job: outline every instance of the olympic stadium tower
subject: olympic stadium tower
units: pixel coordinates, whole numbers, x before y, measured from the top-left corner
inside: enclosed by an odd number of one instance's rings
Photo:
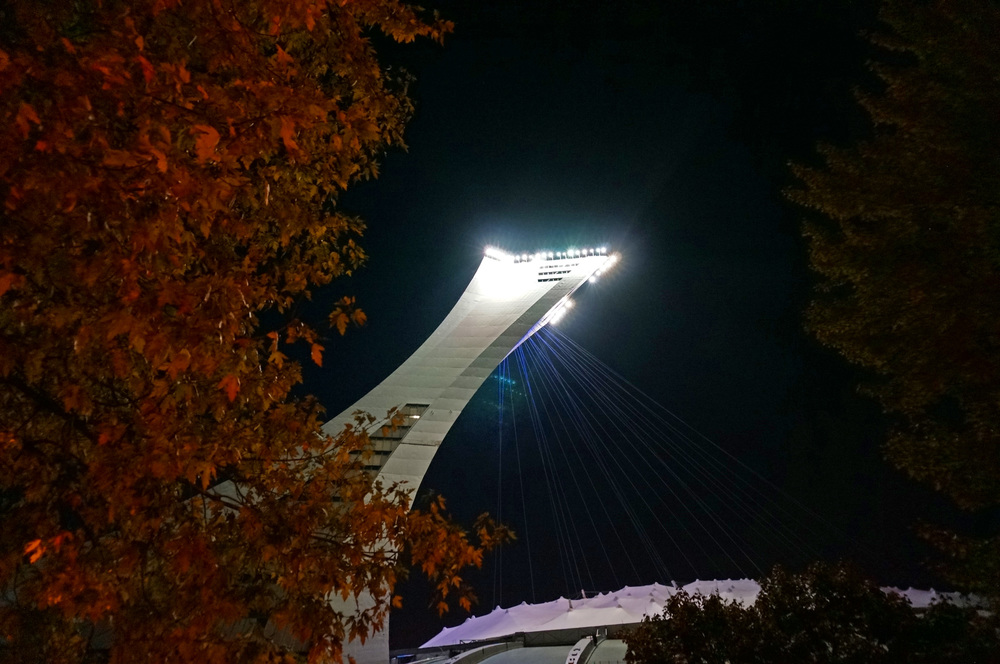
[[[362,411],[377,417],[368,430],[373,453],[367,469],[386,486],[400,484],[413,498],[438,448],[467,403],[504,358],[544,325],[558,321],[573,305],[571,295],[586,282],[595,280],[619,259],[604,248],[569,249],[565,251],[542,251],[529,254],[511,254],[495,248],[487,248],[481,265],[456,305],[429,338],[395,371],[371,391],[322,427],[326,433],[337,436],[348,423],[355,423],[355,413]],[[345,644],[344,655],[353,657],[358,664],[384,664],[389,661],[387,629],[370,637],[363,645],[356,642]],[[362,606],[373,599],[362,597],[358,600]]]
[[[488,247],[479,269],[453,309],[428,339],[394,372],[362,398],[323,426],[325,433],[338,435],[360,410],[378,418],[368,429],[373,451],[370,470],[377,472],[384,485],[402,482],[411,495],[415,493],[437,449],[469,400],[504,358],[541,327],[557,321],[574,304],[570,297],[587,280],[595,280],[619,258],[602,248],[519,254],[510,254]],[[395,408],[395,426],[385,414]]]

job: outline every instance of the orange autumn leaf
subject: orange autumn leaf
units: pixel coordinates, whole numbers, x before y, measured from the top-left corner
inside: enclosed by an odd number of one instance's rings
[[[235,375],[229,374],[222,378],[219,382],[217,386],[225,392],[229,400],[230,401],[234,401],[238,393],[240,384],[239,378]]]
[[[294,60],[279,44],[277,47],[276,57],[279,64],[283,66],[287,66],[292,64]]]
[[[219,132],[209,125],[200,124],[193,126],[192,131],[196,135],[195,146],[196,152],[199,162],[203,162],[213,158],[216,153],[216,148],[219,142],[220,138]]]
[[[2,272],[0,275],[0,297],[13,287],[19,280],[19,276],[10,272]]]
[[[322,353],[325,348],[321,345],[314,342],[311,346],[311,358],[314,363],[318,366],[322,366]]]
[[[286,116],[282,116],[280,122],[280,130],[279,134],[286,149],[290,152],[294,152],[298,150],[298,145],[294,139],[295,127],[295,120]]]
[[[166,173],[168,165],[167,162],[167,158],[164,152],[155,148],[150,148],[150,152],[154,157],[157,164],[157,169],[162,173]]]
[[[348,314],[341,311],[337,311],[331,316],[331,320],[341,336],[345,335],[350,322],[350,318]]]
[[[147,84],[153,81],[155,77],[155,70],[150,62],[144,57],[140,55],[136,59],[142,70],[145,81]]]
[[[273,350],[268,357],[268,362],[274,364],[280,368],[282,368],[287,357],[285,354],[277,350]]]
[[[190,351],[186,349],[182,350],[174,354],[173,358],[165,366],[165,370],[170,378],[175,379],[178,375],[189,367],[192,357]]]
[[[41,539],[36,539],[29,542],[24,549],[24,555],[29,555],[29,563],[35,563],[44,553],[45,549],[42,545]]]
[[[21,103],[15,119],[15,123],[21,133],[21,137],[27,137],[30,130],[30,123],[37,125],[42,123],[32,105],[27,103]]]

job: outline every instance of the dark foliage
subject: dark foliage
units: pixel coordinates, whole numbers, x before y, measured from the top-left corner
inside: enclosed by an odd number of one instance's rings
[[[871,67],[885,85],[880,94],[859,94],[859,101],[875,123],[874,137],[847,148],[820,147],[826,163],[820,168],[793,167],[802,184],[788,195],[817,213],[805,223],[812,267],[821,277],[806,323],[818,339],[876,376],[865,388],[895,420],[884,449],[889,461],[915,479],[928,484],[967,510],[995,510],[1000,504],[1000,250],[1000,129],[998,72],[1000,68],[1000,8],[982,0],[950,2],[887,2],[882,13],[885,29],[871,37],[884,56]],[[994,594],[1000,586],[1000,546],[995,522],[983,518],[984,529],[974,541],[931,530],[928,538],[953,559],[948,569],[951,580],[970,591]]]
[[[753,606],[745,606],[713,596],[678,594],[672,597],[662,615],[646,621],[625,638],[629,648],[626,660],[631,664],[674,662],[681,664],[717,664],[745,662],[837,664],[939,662],[944,664],[1000,662],[1000,641],[995,618],[974,608],[945,603],[936,604],[922,612],[914,611],[903,597],[885,591],[843,565],[815,564],[803,573],[793,574],[776,567],[761,583],[761,592]]]

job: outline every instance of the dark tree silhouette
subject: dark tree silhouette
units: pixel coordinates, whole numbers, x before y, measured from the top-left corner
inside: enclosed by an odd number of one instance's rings
[[[787,192],[794,201],[817,212],[806,223],[811,265],[821,277],[806,323],[817,338],[875,376],[863,389],[876,398],[894,421],[884,450],[889,460],[912,477],[939,490],[968,511],[1000,506],[1000,186],[1000,85],[997,73],[1000,69],[1000,7],[980,0],[941,2],[888,2],[881,13],[886,29],[871,36],[886,56],[871,66],[884,83],[884,90],[858,95],[875,124],[872,138],[847,148],[824,146],[820,151],[826,162],[821,167],[794,166],[802,185]],[[1000,539],[957,540],[936,532],[931,538],[957,556],[951,568],[955,580],[982,593],[1000,589]]]

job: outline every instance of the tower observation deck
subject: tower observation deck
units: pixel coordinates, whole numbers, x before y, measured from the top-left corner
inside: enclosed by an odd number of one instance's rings
[[[355,420],[354,413],[361,410],[378,418],[368,429],[373,452],[369,467],[386,486],[398,483],[414,496],[438,448],[469,400],[504,358],[540,328],[561,318],[573,304],[570,296],[585,282],[595,280],[618,260],[618,254],[610,254],[603,247],[528,254],[513,254],[487,247],[483,261],[456,305],[429,338],[394,372],[363,397],[324,425],[323,431],[334,436]],[[395,428],[385,413],[395,408]]]

